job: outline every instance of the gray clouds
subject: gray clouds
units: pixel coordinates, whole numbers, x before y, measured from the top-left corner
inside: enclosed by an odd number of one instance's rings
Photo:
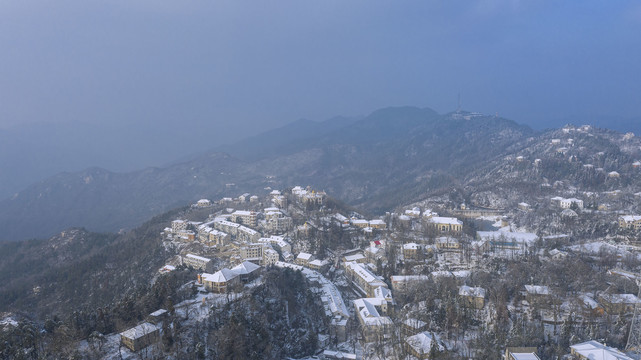
[[[534,126],[569,115],[608,114],[631,117],[641,115],[641,66],[641,8],[632,1],[532,2],[491,0],[462,2],[442,1],[289,1],[267,2],[224,1],[84,1],[0,2],[0,127],[29,122],[54,122],[71,121],[110,122],[171,128],[183,126],[206,129],[213,142],[223,142],[287,123],[303,116],[319,121],[334,115],[360,115],[388,105],[430,106],[441,112],[455,110],[458,92],[462,94],[464,109],[499,114]]]

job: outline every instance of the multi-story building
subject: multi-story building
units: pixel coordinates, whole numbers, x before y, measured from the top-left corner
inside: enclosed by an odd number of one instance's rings
[[[196,236],[195,232],[191,230],[178,230],[175,234],[176,237],[184,241],[194,241]]]
[[[359,228],[364,228],[369,227],[369,223],[367,220],[361,219],[354,219],[350,220],[351,225],[352,225]]]
[[[330,263],[326,260],[314,259],[316,260],[309,261],[308,266],[310,269],[314,270],[319,271],[329,264]]]
[[[272,201],[275,205],[279,207],[279,208],[286,209],[288,205],[287,197],[283,195],[277,195],[272,197]]]
[[[198,231],[198,235],[199,241],[209,246],[220,245],[226,245],[230,239],[230,235],[222,231],[213,228],[209,226],[212,223],[207,223],[199,226]]]
[[[401,325],[401,331],[402,335],[406,336],[411,336],[423,331],[427,330],[427,323],[415,318],[409,318],[404,321]]]
[[[183,220],[177,219],[179,220],[176,220],[172,221],[171,225],[172,231],[173,233],[177,233],[181,230],[186,230],[187,228],[188,222]]]
[[[381,241],[377,240],[375,241],[370,241],[370,246],[364,250],[364,255],[366,258],[366,262],[373,263],[371,264],[376,264],[378,260],[381,260],[385,258],[385,240]]]
[[[240,256],[243,260],[258,263],[264,266],[273,265],[279,260],[279,253],[272,248],[271,244],[264,242],[259,242],[257,243],[252,243],[246,244],[240,248]]]
[[[247,261],[246,261],[230,269],[224,268],[213,274],[205,273],[198,275],[198,282],[204,285],[206,290],[217,293],[223,293],[227,292],[228,288],[250,280],[256,276],[260,269],[260,266]]]
[[[212,224],[215,229],[225,232],[232,235],[232,236],[236,236],[238,232],[238,228],[242,225],[236,223],[221,219],[216,219]]]
[[[275,265],[275,263],[279,261],[279,255],[277,251],[273,249],[271,245],[267,244],[263,245],[262,264],[265,266],[271,266]]]
[[[314,256],[311,254],[303,252],[300,252],[296,258],[295,263],[302,266],[308,267],[310,261],[314,260]]]
[[[598,296],[599,302],[608,314],[613,314],[630,313],[634,311],[635,305],[641,302],[641,301],[636,295],[632,294],[613,294],[603,293]]]
[[[239,210],[231,213],[231,221],[251,227],[256,227],[257,223],[257,214],[253,211],[249,211]]]
[[[439,351],[443,351],[445,350],[444,346],[440,343],[440,339],[434,334],[430,332],[425,331],[409,337],[405,341],[405,347],[408,352],[414,357],[418,359],[430,359],[430,354],[435,347]]]
[[[404,214],[407,216],[415,218],[419,218],[421,214],[421,209],[418,207],[414,207],[413,209],[409,209],[405,210]]]
[[[379,219],[376,219],[369,221],[369,226],[374,229],[381,230],[387,229],[386,228],[386,224],[383,220]]]
[[[265,209],[265,216],[266,228],[270,231],[276,233],[281,233],[285,232],[289,230],[293,227],[293,222],[292,218],[284,215],[281,211],[276,208],[271,208],[269,209]]]
[[[456,251],[460,250],[461,246],[460,242],[456,239],[451,237],[440,237],[435,240],[435,245],[438,250],[445,251]]]
[[[459,287],[459,297],[463,306],[468,308],[481,309],[484,307],[485,297],[485,289],[478,287],[470,287],[466,285]]]
[[[210,259],[196,255],[192,254],[187,254],[182,257],[182,261],[183,265],[192,267],[195,269],[199,269],[206,272],[213,270],[213,263]]]
[[[292,194],[298,198],[304,205],[313,204],[322,205],[326,196],[326,193],[322,191],[321,192],[317,192],[308,187],[304,190],[301,186],[297,186],[292,189]]]
[[[548,286],[536,285],[525,285],[525,292],[527,301],[531,304],[545,305],[550,303],[552,299],[551,294],[550,288]]]
[[[263,249],[264,243],[249,243],[243,245],[240,249],[240,256],[243,260],[252,262],[256,263],[260,263],[262,260]]]
[[[200,274],[198,278],[199,282],[203,284],[206,290],[217,293],[226,293],[228,288],[235,285],[240,283],[240,274],[227,268],[224,268],[212,274],[206,273]]]
[[[583,209],[584,205],[582,200],[574,198],[565,198],[557,196],[558,197],[555,197],[551,198],[551,203],[554,205],[559,207],[563,209],[568,209],[572,207],[573,205],[577,207],[579,209]]]
[[[371,271],[361,264],[354,262],[349,262],[345,264],[347,275],[354,285],[364,294],[370,297],[375,297],[375,290],[379,287],[387,288],[387,284],[382,279],[371,272]]]
[[[412,242],[411,243],[403,244],[403,255],[405,259],[410,260],[419,260],[421,255],[422,255],[422,246],[419,244]]]
[[[393,333],[393,323],[391,319],[385,315],[387,312],[387,302],[385,299],[373,298],[362,298],[353,301],[356,312],[362,330],[364,342],[373,342],[385,339],[389,339]]]
[[[159,341],[160,337],[160,330],[153,324],[146,322],[120,333],[121,339],[121,343],[132,351],[137,351]]]
[[[229,242],[230,238],[230,235],[224,232],[214,229],[213,229],[209,231],[208,236],[208,241],[206,241],[207,245],[225,245]]]
[[[261,238],[257,240],[257,242],[264,243],[268,243],[270,244],[278,250],[282,251],[283,252],[291,252],[291,246],[287,241],[286,242],[282,236],[276,236],[274,235],[267,238]]]
[[[261,236],[261,234],[257,231],[241,225],[242,226],[239,226],[236,234],[236,238],[238,241],[251,242],[257,241]]]
[[[243,261],[242,263],[230,269],[239,275],[242,282],[247,282],[257,277],[260,272],[261,268],[260,266],[248,261]]]
[[[533,246],[538,238],[538,236],[534,233],[519,232],[499,231],[477,231],[477,237],[478,241],[473,245],[484,251],[510,250],[523,251]]]
[[[620,216],[618,219],[619,226],[620,228],[637,230],[641,229],[641,216],[639,215],[627,215],[625,216]]]
[[[211,205],[211,201],[207,199],[201,199],[197,201],[196,206],[197,207],[210,207]]]
[[[442,233],[448,233],[446,232],[455,233],[460,233],[462,230],[463,222],[455,218],[451,217],[441,217],[435,216],[428,219],[428,224],[432,226]]]

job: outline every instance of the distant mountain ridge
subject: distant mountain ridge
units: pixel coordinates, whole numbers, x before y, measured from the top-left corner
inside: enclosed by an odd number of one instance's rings
[[[264,192],[266,187],[281,188],[298,184],[324,189],[334,196],[374,212],[386,210],[427,191],[449,183],[487,162],[503,155],[513,144],[536,133],[528,127],[495,116],[482,116],[469,120],[455,114],[440,115],[433,110],[407,106],[382,109],[360,119],[337,118],[319,123],[302,120],[239,142],[229,147],[229,153],[210,152],[161,168],[151,168],[125,173],[115,173],[95,168],[79,172],[60,174],[30,186],[13,197],[0,201],[0,226],[3,230],[2,241],[48,236],[68,227],[82,226],[95,231],[112,231],[137,225],[154,215],[204,197],[215,199],[224,196],[236,196],[244,192]]]

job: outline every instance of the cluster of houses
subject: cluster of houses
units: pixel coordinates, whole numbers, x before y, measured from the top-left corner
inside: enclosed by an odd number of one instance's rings
[[[226,205],[250,203],[249,210],[225,209],[223,213],[212,214],[204,223],[177,219],[164,231],[168,238],[186,243],[199,241],[203,246],[230,249],[225,256],[233,266],[214,269],[214,262],[205,256],[188,253],[181,256],[182,264],[201,271],[197,280],[204,290],[215,293],[228,293],[259,277],[262,268],[269,266],[286,267],[299,270],[316,286],[327,315],[331,320],[330,332],[339,342],[347,339],[347,322],[353,312],[361,330],[363,344],[387,340],[393,336],[395,302],[391,292],[407,291],[414,284],[442,277],[454,277],[458,287],[458,303],[471,311],[483,311],[486,307],[487,292],[483,287],[466,285],[472,263],[461,263],[464,253],[472,253],[478,256],[506,257],[527,253],[541,239],[534,233],[511,229],[504,220],[491,231],[476,231],[473,238],[463,234],[463,222],[459,218],[476,213],[462,205],[460,212],[453,212],[457,217],[441,216],[431,209],[412,208],[383,219],[366,219],[352,212],[349,218],[337,212],[320,218],[320,222],[309,219],[295,229],[293,219],[288,214],[288,199],[301,206],[323,205],[327,196],[324,192],[296,186],[286,195],[275,189],[267,197],[273,206],[259,209],[258,197],[243,194],[237,199],[226,198],[220,201]],[[307,247],[297,247],[294,255],[290,236],[292,232],[310,238],[313,230],[324,231],[331,223],[369,242],[368,246],[337,254],[332,253],[333,259],[317,259],[314,254],[299,250]],[[408,317],[401,325],[404,348],[417,359],[427,359],[432,350],[444,350],[442,339],[428,328],[427,323]],[[520,290],[527,306],[538,311],[543,322],[558,324],[568,316],[548,286],[530,284]],[[586,313],[630,314],[641,301],[633,294],[580,294],[580,301]],[[442,269],[419,275],[391,275],[388,281],[377,274],[379,265],[387,263],[390,250],[399,249],[403,260],[411,265],[425,264],[425,259],[436,256]],[[146,322],[121,334],[125,345],[134,351],[158,340],[153,322]],[[332,272],[342,270],[352,290],[361,296],[351,301],[350,312],[335,284],[322,275],[331,267]],[[601,359],[593,354],[617,354],[617,350],[593,341],[575,345],[571,349],[574,356],[587,359]],[[557,197],[551,198],[551,205],[563,210],[582,210],[584,205],[582,199]],[[507,348],[504,359],[538,359],[535,348]],[[391,233],[399,229],[411,230],[428,229],[430,236],[416,236],[401,244]],[[641,230],[641,215],[625,215],[617,217],[620,228]],[[551,259],[563,259],[568,253],[556,249],[548,252]],[[213,207],[211,200],[202,199],[192,206],[200,209]],[[350,358],[351,354],[329,351],[326,358]],[[519,203],[518,209],[525,212],[533,210],[529,204]],[[549,314],[553,307],[562,310],[552,319]],[[479,210],[483,214],[496,214],[494,210]]]

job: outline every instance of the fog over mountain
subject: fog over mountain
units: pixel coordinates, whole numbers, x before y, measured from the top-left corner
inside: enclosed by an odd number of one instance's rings
[[[448,177],[470,171],[482,161],[493,159],[515,141],[532,132],[528,127],[519,125],[512,121],[492,116],[477,116],[472,121],[449,114],[441,115],[429,108],[393,107],[379,110],[361,119],[335,118],[322,122],[299,121],[228,146],[225,153],[218,149],[194,155],[183,160],[163,167],[153,167],[127,172],[116,172],[94,167],[77,172],[64,172],[36,183],[0,202],[0,226],[4,228],[3,240],[14,240],[50,235],[70,226],[85,226],[92,230],[112,231],[137,225],[155,214],[189,203],[203,197],[237,196],[239,191],[263,192],[265,187],[287,187],[297,183],[309,183],[337,194],[353,204],[361,204],[374,211],[395,205],[418,187],[435,188]],[[238,184],[230,188],[225,184]]]
[[[535,129],[558,127],[568,122],[585,123],[627,131],[637,131],[641,109],[637,94],[641,93],[641,37],[641,8],[635,1],[567,3],[475,0],[471,2],[408,1],[402,5],[375,1],[304,3],[283,0],[275,4],[246,4],[235,2],[132,2],[81,3],[66,0],[42,4],[4,2],[0,4],[0,137],[0,198],[11,196],[30,184],[63,171],[79,171],[92,165],[115,171],[129,171],[147,166],[158,166],[305,118],[319,123],[338,114],[359,119],[375,109],[393,105],[430,106],[442,114],[462,108],[517,120]]]

